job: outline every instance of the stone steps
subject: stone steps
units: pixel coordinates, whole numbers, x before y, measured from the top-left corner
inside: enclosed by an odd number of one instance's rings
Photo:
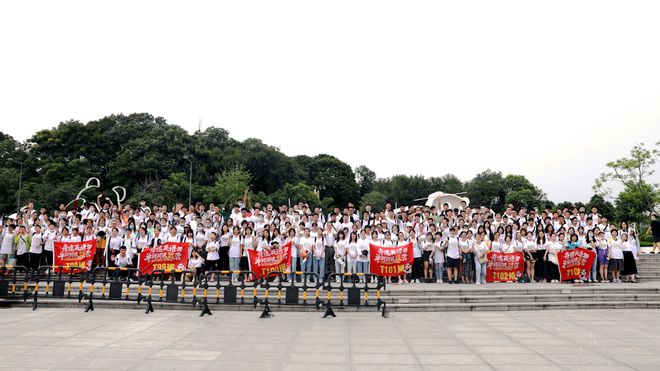
[[[388,304],[387,309],[394,312],[406,312],[435,311],[439,312],[452,311],[509,311],[532,310],[558,310],[581,309],[660,309],[660,302],[654,301],[623,301],[605,302],[583,301],[565,301],[561,302],[532,302],[528,303],[512,302],[488,303],[432,303],[410,304]]]
[[[421,296],[417,295],[407,296],[383,296],[382,300],[387,303],[396,304],[453,303],[489,303],[512,302],[522,303],[533,302],[543,302],[547,303],[558,302],[626,302],[635,301],[660,302],[660,294],[581,294],[567,295],[485,295],[455,296]]]

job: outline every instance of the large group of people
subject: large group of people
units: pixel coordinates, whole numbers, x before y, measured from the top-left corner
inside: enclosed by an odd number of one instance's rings
[[[175,205],[172,209],[164,205],[116,205],[109,201],[98,208],[93,204],[86,204],[74,210],[67,210],[64,205],[51,212],[45,209],[36,210],[31,202],[14,215],[2,218],[2,234],[0,240],[0,264],[16,264],[36,269],[42,265],[52,265],[54,241],[70,242],[96,240],[95,266],[137,267],[138,254],[144,249],[165,242],[190,243],[188,265],[195,272],[223,270],[248,270],[247,250],[253,249],[258,251],[291,242],[292,258],[291,271],[313,272],[326,279],[331,273],[369,273],[369,243],[387,247],[411,243],[414,259],[410,267],[401,276],[388,278],[391,283],[417,283],[486,284],[487,252],[522,252],[525,258],[525,272],[520,282],[560,282],[557,253],[581,247],[593,251],[597,257],[584,280],[590,282],[636,282],[636,261],[640,254],[639,241],[635,227],[624,222],[612,224],[593,207],[589,212],[582,208],[558,210],[515,209],[510,205],[500,214],[486,207],[470,207],[464,202],[459,205],[444,204],[439,207],[419,206],[394,208],[388,203],[382,211],[376,211],[368,204],[360,211],[352,204],[326,212],[301,202],[290,206],[253,203],[246,196],[226,212],[217,204]]]

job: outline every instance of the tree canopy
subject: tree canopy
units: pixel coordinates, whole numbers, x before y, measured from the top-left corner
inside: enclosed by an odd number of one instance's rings
[[[475,206],[485,205],[500,213],[510,204],[516,208],[555,207],[544,192],[523,175],[507,174],[488,169],[465,181],[450,173],[432,177],[400,174],[380,179],[376,173],[364,164],[355,168],[330,154],[287,156],[277,148],[252,137],[238,142],[223,128],[211,127],[191,134],[161,117],[155,117],[147,113],[111,115],[86,123],[74,120],[66,121],[51,129],[38,131],[24,142],[20,142],[0,131],[0,212],[11,213],[16,208],[20,164],[23,163],[21,201],[34,201],[47,208],[55,208],[72,200],[90,177],[100,178],[101,187],[85,194],[85,199],[94,200],[99,193],[113,197],[112,186],[126,187],[128,197],[125,202],[134,203],[142,199],[150,203],[166,203],[187,202],[189,189],[192,188],[192,202],[203,201],[227,206],[241,199],[246,188],[254,202],[284,204],[304,201],[315,207],[346,206],[349,202],[361,207],[370,202],[379,211],[389,202],[401,205],[422,204],[430,193],[438,191],[466,195]],[[609,171],[601,175],[594,186],[596,193],[587,204],[568,202],[559,203],[557,207],[596,206],[603,215],[623,220],[638,221],[658,204],[660,197],[658,186],[650,181],[658,160],[660,143],[648,150],[643,144],[633,147],[630,157],[607,163]],[[624,187],[612,203],[606,200],[615,182]],[[193,168],[192,187],[189,182],[190,160]]]

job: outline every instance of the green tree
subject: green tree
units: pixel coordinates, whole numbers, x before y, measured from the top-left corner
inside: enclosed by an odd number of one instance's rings
[[[423,203],[427,196],[436,190],[428,179],[420,175],[411,176],[405,175],[395,175],[390,178],[380,179],[375,182],[374,189],[386,195],[387,199],[400,205],[406,205]]]
[[[358,185],[359,185],[361,195],[365,195],[373,190],[375,179],[376,181],[376,173],[364,165],[359,165],[355,170]]]
[[[545,194],[537,187],[530,182],[525,176],[510,174],[503,178],[503,184],[505,195],[505,204],[507,205],[511,204],[516,208],[524,207],[528,209],[539,205],[545,198]]]
[[[598,194],[594,194],[586,206],[587,212],[588,214],[594,206],[598,209],[598,213],[604,216],[609,219],[612,219],[614,216],[614,205],[610,202],[605,200],[602,196]]]
[[[612,197],[613,184],[624,188],[618,197],[619,201],[616,205],[633,205],[638,208],[638,213],[650,213],[654,211],[656,206],[660,201],[660,185],[651,182],[651,177],[654,173],[660,154],[660,142],[656,142],[654,147],[649,149],[642,143],[634,146],[630,153],[630,157],[624,157],[606,164],[609,171],[601,174],[595,181],[593,188],[596,193],[605,197]],[[640,219],[642,215],[633,216],[627,213],[633,210],[629,209],[625,212],[634,220]]]
[[[356,181],[355,174],[350,166],[333,156],[322,154],[314,157],[311,161],[305,158],[298,159],[298,166],[304,169],[306,166],[309,181],[305,183],[311,186],[315,186],[319,191],[322,197],[328,197],[334,200],[335,205],[344,206],[350,202],[356,202],[359,198],[359,187]]]
[[[463,183],[459,178],[452,174],[446,174],[440,177],[434,177],[428,178],[432,189],[430,193],[437,191],[441,191],[447,193],[452,193],[454,194],[463,192],[465,187]]]
[[[504,180],[501,172],[496,172],[489,169],[476,175],[476,176],[466,183],[467,196],[470,200],[470,205],[477,205],[489,207],[497,212],[503,212],[506,195]]]
[[[371,204],[373,210],[377,212],[384,210],[385,205],[387,201],[386,197],[383,193],[376,191],[372,191],[362,196],[360,203],[360,210],[364,210],[367,204]]]
[[[286,183],[282,188],[269,195],[272,201],[275,205],[289,205],[289,200],[292,205],[301,202],[307,203],[311,208],[322,206],[321,202],[312,187],[302,182],[295,184]]]
[[[651,189],[651,185],[645,183],[641,186],[641,190],[636,188],[632,188],[627,187],[624,191],[620,192],[618,196],[615,200],[616,209],[615,210],[615,219],[619,221],[634,222],[640,223],[648,220],[647,216],[644,212],[650,204],[657,204],[657,200],[652,200],[654,191]]]
[[[244,168],[239,167],[229,170],[223,170],[217,177],[215,186],[210,189],[206,198],[207,202],[215,202],[226,208],[231,207],[237,200],[242,199],[245,191],[250,186],[251,174]]]

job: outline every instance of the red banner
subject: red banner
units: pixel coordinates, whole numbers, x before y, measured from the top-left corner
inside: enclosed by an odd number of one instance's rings
[[[370,264],[370,273],[380,276],[401,276],[410,270],[413,259],[412,243],[409,242],[403,245],[391,247],[386,247],[370,244],[370,250],[369,254]]]
[[[85,270],[91,270],[96,249],[97,241],[95,240],[88,240],[90,241],[76,242],[54,242],[53,258],[54,256],[53,266],[74,267],[81,268]],[[68,269],[63,269],[63,271],[68,271]]]
[[[575,248],[577,249],[562,251],[557,254],[561,280],[567,280],[580,279],[587,280],[596,255],[596,253],[583,248]]]
[[[290,241],[277,248],[273,248],[269,250],[263,250],[259,251],[253,250],[248,250],[248,258],[250,270],[256,274],[257,278],[265,277],[269,272],[277,272],[288,271],[291,265],[291,255],[292,243]]]
[[[188,253],[189,243],[166,242],[151,248],[145,248],[139,255],[138,268],[142,274],[151,274],[155,270],[163,270],[167,272],[173,270],[182,270],[187,269]]]
[[[517,281],[523,274],[525,265],[523,253],[519,252],[510,253],[492,252],[488,252],[487,255],[486,282],[502,282]]]

